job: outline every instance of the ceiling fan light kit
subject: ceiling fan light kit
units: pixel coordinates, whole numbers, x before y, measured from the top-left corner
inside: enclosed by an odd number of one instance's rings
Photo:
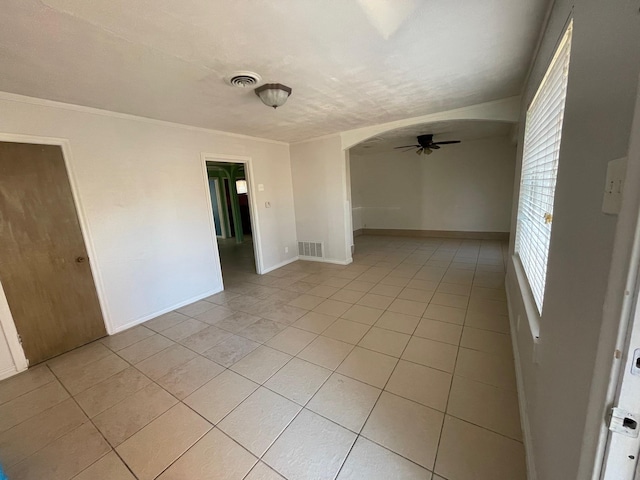
[[[424,135],[419,135],[417,138],[418,144],[395,147],[393,148],[398,149],[406,149],[402,151],[404,152],[409,151],[415,148],[417,149],[415,153],[419,155],[423,154],[426,155],[430,155],[433,151],[441,148],[440,145],[454,144],[461,143],[461,142],[457,140],[449,141],[433,142],[433,134],[426,134]]]
[[[268,83],[254,89],[254,91],[264,104],[275,109],[281,106],[285,103],[292,92],[291,88],[279,83]]]

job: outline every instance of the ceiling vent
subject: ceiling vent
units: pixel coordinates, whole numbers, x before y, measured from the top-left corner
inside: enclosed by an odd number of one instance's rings
[[[235,87],[244,88],[253,87],[259,83],[263,79],[256,73],[248,71],[238,71],[240,72],[235,72],[226,78],[225,81],[230,85]]]

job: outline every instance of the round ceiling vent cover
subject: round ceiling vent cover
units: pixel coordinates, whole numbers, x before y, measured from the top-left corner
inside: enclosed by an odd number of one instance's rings
[[[238,71],[240,72],[235,72],[227,77],[225,79],[228,84],[235,87],[243,88],[252,87],[256,85],[261,81],[261,77],[257,73],[248,71]]]

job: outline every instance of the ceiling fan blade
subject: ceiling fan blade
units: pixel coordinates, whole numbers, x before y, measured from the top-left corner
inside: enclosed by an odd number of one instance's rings
[[[433,150],[434,149],[438,149],[442,148],[440,146],[436,144],[433,144],[428,147]]]
[[[443,141],[441,142],[436,142],[432,145],[437,145],[454,144],[461,143],[461,141]]]
[[[402,146],[394,147],[394,149],[409,148],[409,147],[414,148],[418,148],[421,146],[419,145],[405,145],[407,146]]]

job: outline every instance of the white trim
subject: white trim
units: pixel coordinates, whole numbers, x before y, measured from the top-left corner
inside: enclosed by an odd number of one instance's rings
[[[10,367],[2,370],[0,370],[0,380],[2,380],[10,377],[17,374],[24,370],[25,369],[19,370],[14,366]]]
[[[32,97],[0,91],[0,100],[10,101],[41,106],[65,109],[67,110],[91,114],[134,121],[169,127],[186,129],[186,130],[203,132],[267,143],[281,145],[289,145],[287,142],[218,130],[178,123],[130,114],[79,105]]]
[[[312,257],[302,256],[298,256],[297,259],[305,261],[312,261],[316,262],[333,264],[342,265],[348,265],[353,262],[353,258],[347,258],[346,260],[342,260],[326,258]]]
[[[73,167],[72,154],[70,143],[68,139],[61,138],[16,134],[0,133],[0,141],[22,143],[60,146],[62,151],[64,161],[83,240],[90,259],[89,263],[105,327],[108,334],[114,333],[114,328],[111,319],[105,293],[104,284],[98,267],[100,263],[92,238],[90,227],[79,197],[77,183]],[[3,310],[6,315],[1,315],[2,326],[17,370],[20,371],[28,365],[23,349],[19,342],[17,330],[4,293],[0,299],[0,314]]]
[[[513,318],[509,288],[506,288],[508,314],[510,326],[512,346],[513,349],[518,399],[520,413],[521,427],[522,429],[528,480],[537,480],[537,473],[535,465],[535,459],[527,405],[526,396],[518,343],[517,320]]]
[[[260,274],[264,274],[262,243],[262,239],[260,231],[259,212],[257,204],[257,191],[254,183],[253,162],[251,157],[232,155],[208,153],[202,152],[201,156],[203,171],[203,179],[206,185],[206,197],[208,200],[208,204],[210,223],[212,230],[212,239],[215,244],[215,250],[219,256],[211,201],[206,162],[241,163],[245,165],[245,174],[248,186],[248,193],[253,242],[256,267],[256,273]],[[220,267],[220,280],[222,285],[222,273]]]
[[[262,273],[265,274],[275,270],[281,268],[298,260],[299,260],[299,256],[295,256],[295,257],[288,259],[273,266],[264,269]]]
[[[118,333],[160,316],[164,314],[208,297],[215,294],[219,293],[224,290],[222,288],[209,291],[178,303],[153,313],[139,318],[124,325],[118,327],[114,333]]]
[[[540,330],[541,318],[539,314],[523,267],[517,254],[511,255],[511,261],[513,265],[519,292],[520,293],[525,310],[530,331],[534,342],[538,343],[540,336]]]

